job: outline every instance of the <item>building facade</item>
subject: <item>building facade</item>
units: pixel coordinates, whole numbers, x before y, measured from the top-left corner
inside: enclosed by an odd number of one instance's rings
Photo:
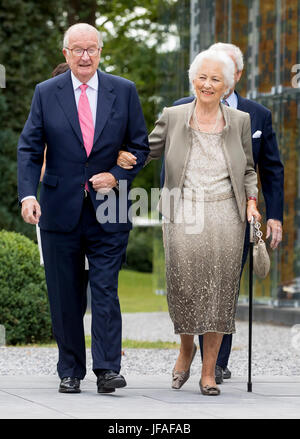
[[[270,253],[272,263],[271,274],[264,280],[255,279],[255,297],[262,301],[267,301],[275,305],[300,305],[300,210],[299,149],[300,145],[299,130],[300,106],[300,0],[191,0],[190,5],[191,16],[190,49],[191,60],[200,51],[205,49],[215,42],[227,42],[235,44],[240,47],[244,55],[245,67],[238,89],[241,95],[253,99],[269,108],[272,112],[273,124],[277,136],[281,157],[285,167],[285,184],[284,227],[283,242],[278,250]],[[247,294],[247,268],[242,279],[241,295]],[[263,198],[260,194],[260,208],[264,211]]]

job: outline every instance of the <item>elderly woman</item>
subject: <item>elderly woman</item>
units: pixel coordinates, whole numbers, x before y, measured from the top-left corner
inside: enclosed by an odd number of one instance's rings
[[[250,119],[248,114],[221,104],[222,98],[233,85],[234,63],[228,55],[219,51],[208,50],[198,54],[190,67],[189,76],[196,98],[192,103],[165,108],[149,138],[150,150],[148,161],[159,158],[165,152],[165,180],[159,206],[164,218],[163,231],[166,265],[167,297],[170,316],[173,322],[175,331],[181,338],[181,349],[172,374],[172,387],[179,390],[189,377],[191,364],[196,351],[193,336],[203,334],[203,362],[200,383],[200,389],[203,395],[220,395],[220,390],[215,383],[215,366],[223,334],[235,333],[235,315],[238,293],[246,220],[253,216],[259,221],[260,215],[256,206],[257,178],[253,165],[251,141]],[[117,162],[121,166],[129,168],[135,164],[134,156],[122,151]],[[175,188],[180,195],[171,202],[170,191]]]

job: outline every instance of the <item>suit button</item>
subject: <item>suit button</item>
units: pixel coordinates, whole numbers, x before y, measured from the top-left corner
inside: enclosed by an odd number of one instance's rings
[[[88,167],[89,165],[87,161],[85,164],[85,167]]]

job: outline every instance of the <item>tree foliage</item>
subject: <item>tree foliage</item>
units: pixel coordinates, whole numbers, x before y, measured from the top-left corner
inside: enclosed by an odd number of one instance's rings
[[[57,2],[53,0],[43,1],[32,1],[12,0],[8,2],[0,0],[0,64],[4,65],[6,70],[6,88],[0,90],[0,170],[2,181],[0,188],[1,205],[0,210],[0,228],[25,232],[32,237],[34,233],[33,228],[23,224],[17,201],[16,164],[16,149],[17,141],[29,111],[30,104],[35,86],[39,82],[49,77],[54,65],[61,61],[61,56],[57,50],[59,43],[59,31],[62,27],[62,23],[56,18],[61,16],[57,10]]]
[[[141,101],[148,130],[152,129],[158,113],[164,105],[171,105],[174,100],[188,92],[186,73],[188,66],[186,46],[186,32],[189,26],[189,0],[109,0],[34,0],[12,0],[8,1],[0,0],[0,63],[6,67],[6,89],[0,89],[0,172],[3,180],[0,189],[1,204],[0,209],[0,228],[19,231],[33,237],[35,229],[22,223],[17,202],[16,167],[16,147],[18,138],[27,118],[34,89],[36,84],[50,77],[53,69],[57,64],[64,61],[61,50],[62,35],[68,26],[77,22],[87,22],[98,27],[103,34],[104,46],[100,67],[104,71],[125,77],[135,82]],[[154,165],[150,165],[136,177],[135,184],[149,189],[153,185]],[[170,52],[170,41],[176,41],[176,48]],[[178,79],[183,71],[183,77],[178,86]]]

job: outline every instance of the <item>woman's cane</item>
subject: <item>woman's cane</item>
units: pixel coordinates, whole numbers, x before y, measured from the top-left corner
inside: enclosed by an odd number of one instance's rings
[[[252,392],[251,368],[252,362],[252,330],[253,308],[253,248],[255,237],[255,233],[254,224],[255,220],[253,216],[252,216],[250,224],[249,251],[249,327],[248,350],[248,387],[247,391]]]

